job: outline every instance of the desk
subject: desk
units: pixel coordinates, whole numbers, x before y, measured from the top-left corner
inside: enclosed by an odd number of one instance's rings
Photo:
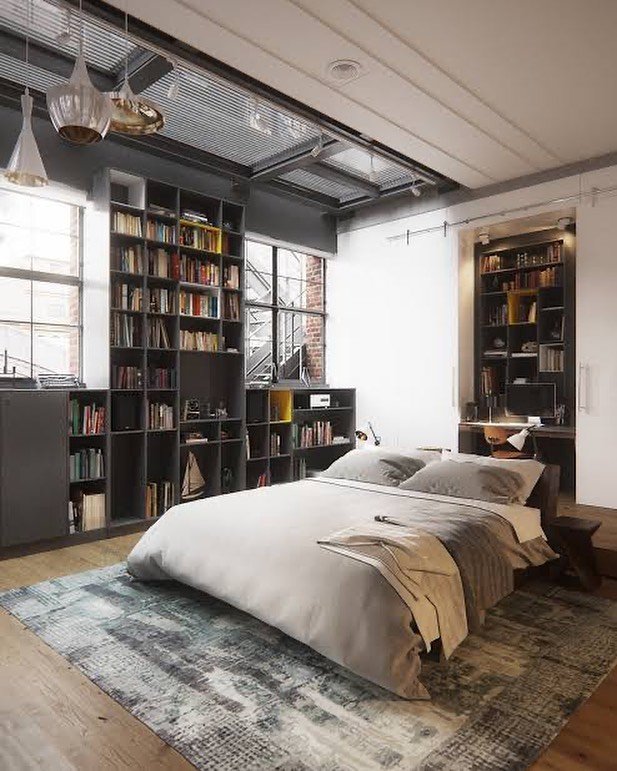
[[[459,452],[489,455],[489,447],[484,438],[484,427],[494,425],[507,429],[513,434],[518,432],[525,428],[532,428],[536,439],[542,460],[548,463],[553,463],[561,467],[561,476],[560,487],[562,491],[573,491],[575,484],[575,444],[576,430],[574,426],[543,425],[539,426],[533,426],[527,423],[478,421],[476,422],[459,422]]]

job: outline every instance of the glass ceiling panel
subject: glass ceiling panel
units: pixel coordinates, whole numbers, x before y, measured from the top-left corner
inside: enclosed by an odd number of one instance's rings
[[[359,148],[348,148],[324,161],[328,165],[364,178],[369,180],[371,175],[371,153]],[[375,155],[373,159],[374,182],[378,185],[388,187],[396,183],[411,182],[414,178],[414,174],[404,167]]]
[[[32,0],[31,31],[31,39],[73,57],[77,54],[79,43],[79,14],[77,10],[69,9],[58,2],[51,0]],[[84,14],[84,53],[87,60],[102,70],[117,71],[121,65],[127,52],[138,48],[135,44],[126,41],[123,35],[103,26]],[[24,35],[27,29],[28,2],[24,0],[0,0],[0,25]]]
[[[328,196],[342,200],[347,200],[364,196],[364,192],[353,187],[320,177],[304,169],[299,169],[283,174],[280,178],[281,180],[288,181],[296,185],[310,189]]]

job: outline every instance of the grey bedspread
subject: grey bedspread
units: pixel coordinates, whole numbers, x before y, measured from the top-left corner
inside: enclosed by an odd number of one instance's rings
[[[406,698],[426,698],[427,694],[419,680],[422,640],[414,628],[414,620],[408,608],[376,569],[320,548],[317,540],[335,531],[384,518],[393,523],[417,522],[441,541],[456,562],[462,578],[470,627],[479,623],[485,610],[512,590],[514,568],[541,563],[555,556],[541,536],[520,544],[510,522],[487,509],[412,492],[341,480],[315,479],[242,492],[183,504],[171,509],[145,533],[128,558],[128,568],[135,577],[146,580],[175,579],[213,595],[278,628],[354,672]]]

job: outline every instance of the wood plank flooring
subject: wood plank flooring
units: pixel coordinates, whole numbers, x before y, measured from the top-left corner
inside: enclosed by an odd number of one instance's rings
[[[121,769],[185,771],[193,766],[10,615],[0,610],[0,768],[15,771],[46,768],[55,771],[108,771]],[[617,666],[587,702],[578,709],[557,738],[533,767],[534,771],[603,771],[617,767]],[[7,589],[114,563],[124,559],[140,535],[125,536],[7,560],[0,562],[0,589]],[[598,593],[617,600],[617,582],[606,580]]]

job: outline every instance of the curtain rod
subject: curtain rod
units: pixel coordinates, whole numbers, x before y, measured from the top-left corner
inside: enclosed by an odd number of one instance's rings
[[[599,196],[617,192],[617,186],[602,188],[593,187],[588,191],[582,191],[568,196],[564,196],[526,205],[504,209],[494,212],[470,217],[452,222],[445,220],[440,224],[419,229],[413,230],[408,229],[401,233],[386,238],[387,242],[392,242],[404,240],[407,246],[411,237],[434,232],[442,232],[446,238],[448,229],[467,225],[476,222],[497,217],[501,217],[511,214],[520,213],[541,207],[549,206],[562,205],[567,203],[580,202],[585,198],[590,198],[593,206]]]

